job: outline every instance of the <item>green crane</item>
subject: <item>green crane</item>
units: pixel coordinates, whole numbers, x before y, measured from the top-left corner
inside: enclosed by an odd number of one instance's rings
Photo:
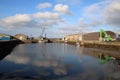
[[[104,36],[105,41],[112,41],[112,37],[111,39],[110,35],[108,35],[102,28],[100,31],[100,35],[99,40],[102,41],[103,41],[103,32],[104,34],[105,38]]]

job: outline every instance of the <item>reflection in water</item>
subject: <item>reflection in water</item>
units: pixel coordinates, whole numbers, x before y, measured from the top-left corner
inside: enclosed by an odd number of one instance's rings
[[[25,73],[28,74],[26,73],[31,72],[31,68],[32,68],[32,72],[36,71],[35,72],[34,74],[40,75],[40,77],[37,76],[37,78],[43,77],[42,78],[45,76],[49,76],[50,78],[53,74],[54,72],[54,75],[62,76],[63,75],[67,75],[67,69],[71,66],[68,64],[64,64],[60,63],[62,58],[60,58],[64,56],[63,55],[59,56],[61,55],[55,55],[56,53],[54,52],[54,48],[56,48],[57,51],[57,48],[56,47],[61,47],[58,45],[59,46],[55,45],[52,47],[45,44],[39,44],[35,45],[27,44],[26,45],[22,44],[22,45],[17,46],[12,53],[12,55],[7,56],[5,60],[7,60],[9,62],[15,63],[17,65],[22,65],[22,66],[26,65],[28,66],[29,64],[29,67],[28,67],[24,69],[25,68],[18,69],[14,69],[10,72],[7,73],[7,74],[9,77],[12,73],[13,75],[19,73],[21,77],[21,73]],[[35,77],[35,75],[32,76],[32,75],[29,76]],[[47,71],[49,70],[50,68],[50,72]],[[40,67],[41,69],[41,70],[39,69]],[[47,68],[48,70],[46,70]],[[27,76],[26,74],[25,76]]]
[[[94,56],[94,57],[98,58],[99,54],[100,53],[104,54],[104,57],[103,56],[102,59],[106,59],[104,58],[106,56],[110,56],[111,58],[112,59],[108,60],[106,64],[102,65],[101,66],[102,70],[100,71],[104,72],[101,74],[105,76],[104,77],[102,80],[104,79],[105,80],[120,80],[120,75],[119,77],[120,71],[119,63],[120,61],[120,53],[119,52],[109,51],[102,50],[96,49],[88,49],[87,47],[87,50],[84,50],[84,53],[88,55]]]
[[[79,47],[77,45],[76,52],[79,56],[79,61],[82,62],[83,56],[83,51],[84,47],[83,46]]]
[[[108,62],[109,61],[116,59],[115,58],[109,55],[104,55],[103,53],[99,53],[98,55],[99,61],[100,59],[100,64],[104,64]]]
[[[0,78],[5,79],[26,79],[49,80],[119,80],[120,78],[118,75],[119,73],[120,75],[120,69],[118,66],[119,59],[118,62],[116,58],[116,60],[111,60],[105,64],[103,65],[99,64],[98,53],[102,52],[106,53],[106,51],[101,51],[93,49],[88,49],[88,48],[72,46],[67,44],[61,44],[53,43],[47,44],[41,43],[39,44],[22,44],[16,47],[12,52],[12,54],[5,57],[3,61],[0,62]]]
[[[119,69],[120,67],[120,59],[115,59],[114,62],[115,66],[116,64]]]

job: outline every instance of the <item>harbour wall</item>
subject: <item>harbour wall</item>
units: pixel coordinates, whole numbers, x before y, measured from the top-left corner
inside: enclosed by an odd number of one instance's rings
[[[113,41],[107,42],[93,41],[83,41],[82,44],[83,42],[82,46],[89,48],[96,48],[105,50],[116,51],[120,51],[120,42]],[[78,42],[74,41],[68,41],[67,44],[78,45],[76,43]],[[82,43],[80,42],[79,42],[80,44]],[[65,41],[60,41],[63,42]]]

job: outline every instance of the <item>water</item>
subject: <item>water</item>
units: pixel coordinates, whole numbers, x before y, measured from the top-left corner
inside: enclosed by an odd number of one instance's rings
[[[111,54],[114,52],[108,51],[99,50],[95,49],[91,49],[82,47],[78,47],[67,44],[53,43],[45,43],[47,44],[41,43],[37,43],[39,44],[23,44],[16,46],[13,50],[13,48],[6,49],[5,48],[6,52],[1,51],[1,52],[6,55],[0,55],[1,59],[0,64],[0,79],[19,80],[62,80],[120,80],[120,61],[118,60],[112,60],[108,61],[104,64],[100,64],[100,60],[98,58],[98,54],[101,53],[105,53],[107,54],[111,52]],[[116,55],[118,56],[117,52]]]

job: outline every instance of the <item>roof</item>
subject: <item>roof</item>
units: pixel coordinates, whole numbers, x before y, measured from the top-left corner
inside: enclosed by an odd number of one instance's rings
[[[26,36],[28,35],[22,34],[17,34],[14,36]]]
[[[93,34],[98,34],[99,36],[99,32],[92,32],[88,33],[83,33],[73,34],[65,36],[65,37],[69,36],[80,35],[86,35],[90,34],[88,35]],[[106,31],[108,35],[109,34],[111,33],[116,34],[114,32],[110,31]]]
[[[83,35],[94,34],[99,34],[99,32],[90,32],[92,33],[87,33]],[[114,32],[110,31],[104,31],[108,34],[112,33],[115,34]]]

